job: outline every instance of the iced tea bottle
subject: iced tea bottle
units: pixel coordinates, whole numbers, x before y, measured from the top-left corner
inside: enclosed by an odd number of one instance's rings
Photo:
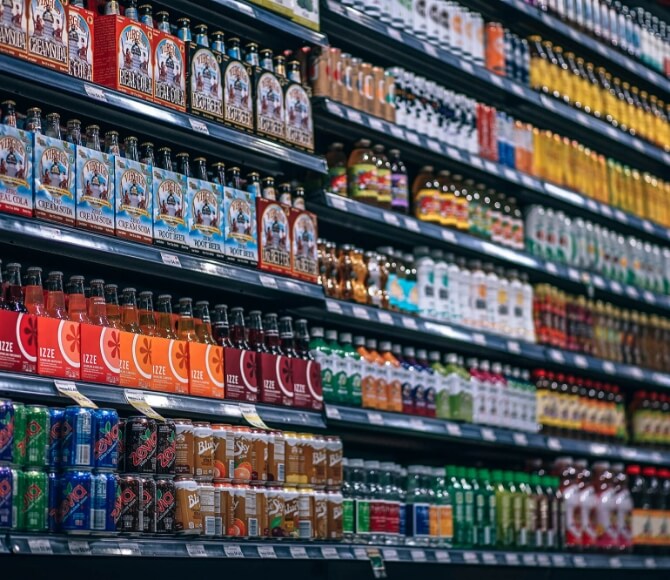
[[[121,316],[118,295],[118,286],[115,284],[106,284],[104,287],[105,299],[107,315],[107,319],[110,327],[120,330],[123,330],[123,325],[121,321]]]
[[[84,290],[84,276],[72,276],[69,281],[68,290],[68,311],[69,319],[76,322],[91,324],[87,314],[86,301]]]
[[[65,297],[63,289],[63,273],[58,271],[53,271],[48,274],[46,286],[47,294],[46,307],[49,316],[57,319],[68,320],[68,315],[65,303]]]
[[[7,284],[5,292],[5,299],[6,309],[16,312],[25,313],[27,312],[22,293],[21,268],[21,264],[17,263],[11,263],[7,265]]]
[[[215,307],[212,318],[213,330],[213,334],[216,341],[219,346],[230,348],[232,345],[230,338],[230,332],[228,320],[228,312],[227,305],[223,304],[217,304]]]
[[[173,327],[172,296],[168,294],[163,294],[158,296],[156,305],[157,317],[157,321],[156,336],[167,339],[177,339],[178,337]]]
[[[87,306],[88,308],[87,312],[90,323],[94,325],[108,327],[110,324],[107,317],[105,297],[104,286],[104,280],[100,279],[95,279],[90,282],[90,295]]]
[[[24,292],[25,296],[25,303],[28,313],[38,316],[47,316],[45,305],[44,292],[42,281],[42,269],[38,267],[29,267],[26,272]]]
[[[209,301],[198,301],[195,305],[195,331],[199,342],[209,345],[216,345],[217,343],[213,336],[212,327],[212,323],[209,310]]]
[[[263,353],[268,352],[266,345],[262,320],[262,315],[260,311],[255,310],[250,312],[249,311],[248,338],[250,349],[254,351]]]
[[[158,331],[155,318],[153,304],[153,293],[149,291],[144,291],[139,293],[138,311],[139,309],[139,323],[142,333],[148,336],[158,336]]]
[[[377,205],[384,209],[391,209],[392,201],[391,166],[385,154],[383,145],[375,145],[373,148],[373,158],[375,162],[377,175]]]
[[[121,323],[124,331],[136,334],[143,334],[139,323],[139,315],[137,306],[136,289],[131,287],[129,287],[122,290],[121,309]]]
[[[232,325],[231,330],[231,341],[234,348],[245,350],[249,350],[249,345],[246,338],[244,315],[244,309],[240,307],[231,308]]]
[[[328,168],[328,174],[326,178],[325,191],[336,194],[346,196],[347,194],[347,159],[345,153],[343,152],[344,144],[337,142],[331,144],[326,155],[326,159]]]
[[[179,310],[178,333],[179,339],[189,342],[199,342],[195,331],[195,323],[193,313],[192,299],[187,297],[179,299]]]
[[[368,272],[367,265],[363,256],[363,250],[357,247],[353,247],[350,254],[354,277],[352,281],[353,285],[353,299],[357,302],[363,304],[368,304],[369,298],[367,285],[368,279]]]
[[[269,313],[265,315],[263,322],[264,332],[264,338],[266,350],[265,352],[275,355],[281,355],[282,353],[280,345],[278,322],[278,317],[276,313]]]
[[[337,267],[338,277],[338,286],[337,297],[342,300],[352,300],[354,297],[354,285],[353,283],[355,276],[354,266],[351,259],[351,255],[353,250],[353,245],[345,244],[338,249],[338,263]]]
[[[413,183],[412,188],[412,203],[414,216],[418,219],[429,222],[440,223],[440,186],[434,175],[433,166],[424,166],[420,170]]]
[[[400,151],[396,149],[389,150],[389,159],[391,170],[391,209],[396,212],[406,215],[409,211],[409,196],[407,170],[403,162],[400,158]]]
[[[349,197],[361,202],[376,205],[378,201],[377,167],[373,158],[373,151],[370,149],[371,143],[368,139],[361,139],[355,145],[348,159],[347,168],[347,177]]]
[[[288,316],[284,316],[279,319],[279,328],[280,346],[284,355],[291,358],[299,358],[295,348],[295,344],[292,320],[292,318]]]

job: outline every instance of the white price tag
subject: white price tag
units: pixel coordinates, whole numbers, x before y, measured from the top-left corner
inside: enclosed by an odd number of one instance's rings
[[[382,550],[384,558],[387,561],[398,561],[399,557],[398,553],[396,549],[390,549],[392,548],[386,549],[386,548]]]
[[[554,437],[549,437],[547,440],[547,447],[552,450],[555,451],[560,451],[562,450],[562,446],[560,440]]]
[[[402,42],[403,42],[403,38],[401,32],[395,28],[389,26],[388,28],[387,26],[387,35],[397,41]]]
[[[322,555],[324,559],[339,559],[339,554],[336,548],[332,547],[322,547],[321,550]]]
[[[68,397],[75,401],[79,406],[83,407],[97,409],[97,405],[84,395],[78,391],[78,389],[75,383],[70,381],[54,380],[54,384],[59,393]]]
[[[182,267],[179,256],[171,253],[161,251],[160,253],[162,262],[166,265],[175,267],[180,268]]]
[[[397,139],[404,140],[405,138],[405,134],[404,130],[396,125],[391,124],[390,127],[391,132],[393,136]]]
[[[614,281],[610,281],[610,289],[614,292],[618,294],[621,294],[623,290],[621,285],[618,282]]]
[[[641,380],[644,376],[644,372],[639,368],[635,367],[631,367],[630,369],[629,367],[629,374],[635,378],[639,380]]]
[[[507,565],[514,566],[519,565],[519,558],[517,554],[513,553],[506,553],[505,556],[505,561]]]
[[[628,221],[628,216],[623,212],[620,210],[616,209],[614,212],[616,219],[622,223],[627,224],[629,220]]]
[[[634,299],[638,299],[639,297],[639,293],[636,288],[627,285],[626,290],[626,294],[630,297]]]
[[[442,550],[436,550],[434,553],[435,558],[438,562],[443,563],[447,563],[451,561],[450,555],[448,551]]]
[[[343,312],[341,305],[338,302],[334,301],[327,301],[327,307],[328,311],[342,316]]]
[[[515,444],[519,446],[528,446],[528,440],[525,433],[513,433],[513,439]]]
[[[364,124],[363,118],[361,114],[359,112],[352,109],[348,109],[350,110],[347,110],[347,118],[351,121],[358,124]]]
[[[418,221],[414,219],[410,218],[406,218],[405,221],[405,226],[407,230],[412,231],[418,233],[420,232],[420,225]]]
[[[470,74],[474,74],[474,72],[473,65],[469,62],[467,60],[461,59],[459,64],[460,64],[461,69]]]
[[[586,559],[582,556],[574,556],[573,561],[574,566],[579,568],[583,568],[587,566],[587,563]]]
[[[441,236],[444,241],[448,243],[455,244],[457,243],[456,237],[454,232],[448,229],[442,229],[441,232]]]
[[[52,546],[49,540],[45,539],[34,539],[30,538],[32,539],[28,539],[28,546],[30,550],[31,554],[53,554]]]
[[[590,118],[585,115],[579,114],[577,114],[576,118],[579,123],[584,126],[588,127],[592,124]]]
[[[498,173],[496,164],[490,161],[484,161],[485,170],[494,175]]]
[[[248,403],[240,403],[239,406],[241,413],[245,420],[252,426],[260,429],[269,430],[269,428],[264,422],[260,416],[255,405]]]
[[[495,554],[488,552],[484,552],[482,555],[482,560],[484,564],[489,565],[495,565],[497,564],[497,560],[495,556]]]
[[[566,558],[564,555],[560,554],[554,554],[556,555],[552,555],[552,561],[554,566],[557,567],[565,567],[567,564]]]
[[[370,320],[369,312],[364,308],[359,306],[354,306],[353,309],[353,313],[356,318],[359,318],[365,320]]]
[[[326,415],[328,419],[339,420],[341,419],[341,415],[338,408],[331,405],[326,405]]]
[[[488,428],[481,428],[480,433],[483,440],[491,442],[495,442],[497,440],[495,432],[492,429]]]
[[[348,211],[347,204],[344,198],[337,196],[331,196],[328,198],[332,207],[341,211]]]
[[[558,270],[555,264],[551,262],[546,262],[545,264],[545,268],[547,272],[553,275],[557,275],[558,274]]]
[[[106,102],[107,100],[106,96],[103,90],[98,87],[88,84],[84,84],[84,89],[88,96],[94,99]]]
[[[433,139],[427,139],[426,141],[428,148],[435,152],[440,153],[442,153],[442,148],[440,144],[440,143]]]
[[[523,97],[524,95],[524,88],[520,85],[516,83],[510,83],[511,89],[513,93],[519,96]]]
[[[379,132],[385,132],[384,125],[382,121],[373,117],[372,117],[370,118],[369,119],[369,124],[371,128]]]
[[[435,46],[430,43],[426,42],[423,42],[422,45],[424,52],[430,56],[435,58],[439,57]]]
[[[550,560],[549,555],[545,554],[537,554],[537,562],[539,566],[544,567],[549,567],[551,564]]]
[[[565,359],[562,352],[558,351],[559,350],[550,349],[549,351],[549,355],[552,360],[558,363],[564,364],[565,363]]]
[[[68,540],[68,549],[71,555],[91,555],[91,551],[90,546],[88,541],[82,540]]]
[[[611,557],[609,560],[609,564],[610,568],[617,569],[621,568],[623,565],[621,559],[618,557]]]
[[[534,554],[525,554],[522,556],[523,562],[524,566],[536,566],[537,562]]]
[[[643,297],[645,301],[651,304],[655,304],[656,303],[656,299],[654,295],[650,292],[648,291],[644,291],[643,293]]]
[[[411,143],[416,146],[420,146],[422,144],[418,135],[412,131],[407,131],[405,135],[406,139]]]
[[[191,126],[194,131],[205,135],[209,135],[209,131],[207,125],[203,122],[197,119],[189,117],[189,122]]]
[[[607,126],[605,130],[607,134],[610,138],[616,139],[618,135],[618,132],[612,127],[611,126]]]
[[[523,174],[520,174],[521,181],[523,185],[529,188],[534,189],[536,188],[536,182],[530,177],[522,173]]]
[[[568,268],[568,277],[572,280],[576,282],[579,282],[581,278],[579,272],[573,268]]]
[[[601,289],[605,288],[605,283],[603,278],[597,275],[593,275],[592,278],[594,286],[595,286]]]
[[[426,554],[424,550],[420,549],[412,549],[410,552],[411,557],[413,562],[425,562],[426,560]]]
[[[459,425],[458,424],[450,423],[446,423],[446,429],[448,434],[453,437],[461,437],[462,433]]]
[[[259,280],[262,286],[266,287],[267,288],[277,289],[278,287],[277,281],[274,277],[260,274],[262,275],[259,275]]]
[[[490,73],[488,76],[490,82],[495,85],[502,88],[504,86],[504,82],[502,78],[498,75],[494,73]]]
[[[466,564],[478,564],[479,560],[477,554],[473,552],[465,552],[463,555]]]
[[[369,557],[365,548],[354,548],[353,552],[356,559],[359,560],[368,560]]]
[[[245,558],[244,554],[242,551],[240,546],[235,544],[230,545],[224,544],[224,551],[227,557],[232,558]]]
[[[257,548],[259,556],[264,559],[268,558],[272,559],[273,558],[278,558],[275,552],[274,547],[270,546],[258,546]]]
[[[411,429],[416,430],[422,431],[425,429],[425,425],[422,419],[418,418],[410,418],[409,423]]]
[[[486,346],[487,344],[486,336],[480,333],[473,333],[472,338],[472,339],[474,343],[482,346]]]
[[[479,157],[474,155],[470,157],[470,161],[473,166],[481,169],[483,166],[483,160]]]
[[[515,341],[507,341],[507,349],[510,353],[517,354],[517,355],[521,354],[521,346],[519,342]]]
[[[607,361],[602,362],[602,367],[605,372],[612,375],[616,373],[616,369],[615,365],[611,362]]]
[[[196,543],[192,544],[187,542],[186,545],[186,549],[190,557],[208,557],[207,553],[203,544]]]
[[[380,323],[391,325],[393,324],[393,318],[389,313],[380,311],[381,312],[377,312],[377,317]]]
[[[609,205],[603,204],[600,205],[600,210],[602,214],[609,218],[613,218],[613,214],[611,209]]]
[[[382,415],[380,413],[376,412],[368,412],[367,415],[368,421],[370,424],[377,425],[384,425],[384,419]]]
[[[580,355],[575,355],[574,360],[574,365],[578,367],[583,369],[588,368],[589,365],[587,360],[584,356]]]
[[[556,107],[554,102],[553,99],[549,98],[544,95],[541,95],[540,98],[542,105],[551,111],[556,111]]]
[[[655,569],[657,566],[655,558],[654,558],[649,557],[644,559],[644,567],[648,569]]]
[[[394,214],[390,212],[383,212],[382,216],[385,222],[395,227],[400,227],[400,221],[397,215]]]
[[[637,139],[634,139],[632,142],[633,147],[638,150],[640,151],[644,151],[645,149],[645,147],[643,143]]]
[[[645,219],[646,220],[642,220],[642,225],[643,229],[649,233],[653,233],[654,231],[654,227],[652,223]]]
[[[119,546],[120,551],[120,555],[127,556],[142,556],[140,546],[136,543],[120,543]]]
[[[404,327],[410,330],[418,330],[418,328],[417,323],[415,319],[409,317],[403,316],[402,319],[402,323]]]
[[[504,175],[506,179],[513,182],[517,182],[519,177],[517,173],[513,170],[508,168],[504,168],[503,171]]]

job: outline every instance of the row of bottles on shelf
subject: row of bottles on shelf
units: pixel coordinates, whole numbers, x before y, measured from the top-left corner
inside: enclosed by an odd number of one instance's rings
[[[540,36],[531,36],[529,40],[530,52],[530,86],[552,96],[607,122],[623,131],[639,136],[662,148],[670,148],[670,127],[668,123],[668,114],[670,110],[658,97],[612,75],[603,67],[597,67],[571,52],[564,52],[562,48],[542,39]]]

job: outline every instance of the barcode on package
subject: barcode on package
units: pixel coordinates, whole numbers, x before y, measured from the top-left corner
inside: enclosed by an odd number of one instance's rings
[[[212,536],[216,535],[216,524],[214,516],[206,516],[204,524],[204,536]]]
[[[215,536],[217,537],[221,537],[223,532],[222,527],[222,517],[218,516],[215,516]]]
[[[105,524],[106,514],[104,509],[94,509],[93,512],[93,526],[92,526],[94,530],[105,530]]]
[[[249,532],[249,536],[254,537],[258,536],[259,535],[258,530],[258,520],[255,518],[249,518],[248,521]]]
[[[299,538],[304,539],[312,539],[312,523],[309,521],[299,521]]]
[[[280,482],[284,482],[285,480],[285,464],[281,463],[279,464],[278,465],[278,481]]]
[[[83,445],[81,444],[76,446],[76,465],[85,466],[91,465],[91,455],[90,457],[91,449],[91,445]]]

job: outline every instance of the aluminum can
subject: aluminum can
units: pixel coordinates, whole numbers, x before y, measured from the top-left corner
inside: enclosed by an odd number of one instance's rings
[[[116,409],[95,409],[94,414],[95,421],[94,428],[94,466],[98,469],[107,469],[114,470],[118,468],[119,446],[119,418]]]
[[[77,468],[68,468],[63,473],[61,480],[61,507],[60,514],[62,531],[69,534],[79,534],[91,532],[92,501],[92,483],[93,477],[91,471]]]
[[[48,461],[50,426],[49,408],[42,405],[25,405],[25,428],[24,435],[25,457],[24,465],[28,467],[33,467],[44,468]]]
[[[94,413],[93,409],[76,406],[70,406],[65,409],[61,438],[62,458],[62,468],[91,468],[93,464],[93,445]]]
[[[20,514],[19,521],[21,528],[26,531],[34,531],[39,532],[47,530],[48,498],[48,476],[44,471],[36,469],[27,469],[19,478],[19,508]]]
[[[50,408],[49,412],[50,416],[49,446],[48,455],[48,466],[52,469],[57,469],[61,466],[62,452],[62,431],[65,413],[65,408]]]
[[[114,518],[114,511],[116,502],[117,490],[117,478],[116,474],[110,471],[101,471],[94,474],[92,478],[92,514],[91,529],[96,532],[112,533],[116,531],[116,524]]]

